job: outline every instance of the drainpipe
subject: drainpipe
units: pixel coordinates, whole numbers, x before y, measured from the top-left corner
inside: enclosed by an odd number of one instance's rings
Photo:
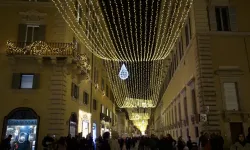
[[[93,53],[90,55],[92,55],[91,62],[91,79],[90,77],[91,81],[90,87],[91,85],[90,90],[90,107],[89,111],[91,115],[91,121],[90,119],[91,126],[90,124],[91,130],[92,135],[93,133],[92,134],[93,128],[93,124],[92,119],[93,121],[92,116],[92,110],[93,96],[93,81],[94,83],[93,78],[93,66],[94,60]]]
[[[250,73],[250,61],[248,56],[248,52],[246,39],[244,36],[244,43],[246,55],[248,64],[248,69]]]

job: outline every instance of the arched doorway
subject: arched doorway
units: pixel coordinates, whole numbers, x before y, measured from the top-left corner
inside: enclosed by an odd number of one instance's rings
[[[36,150],[37,148],[38,133],[39,125],[39,119],[40,119],[36,112],[33,109],[29,108],[23,107],[21,108],[17,108],[13,110],[5,117],[2,135],[2,139],[6,138],[8,135],[12,135],[11,145],[14,145],[15,142],[19,150],[27,150],[25,149]]]
[[[77,134],[77,122],[78,124],[77,114],[76,113],[72,113],[69,120],[69,135],[70,133],[72,137],[75,137]]]

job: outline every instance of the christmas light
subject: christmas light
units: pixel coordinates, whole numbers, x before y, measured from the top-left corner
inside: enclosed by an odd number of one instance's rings
[[[193,0],[151,0],[152,4],[148,4],[148,0],[135,2],[134,0],[131,5],[129,0],[124,1],[120,0],[118,5],[117,0],[109,1],[100,0],[103,7],[102,11],[100,6],[99,1],[83,0],[76,0],[79,5],[76,7],[73,0],[52,0],[66,22],[75,34],[78,39],[84,44],[89,51],[93,52],[96,56],[107,60],[124,62],[126,61],[130,62],[164,60],[169,54],[182,26],[186,19],[189,11],[192,4]],[[89,26],[88,29],[81,19],[85,19]],[[84,12],[84,8],[94,10],[90,12]],[[127,12],[125,15],[125,10],[124,5],[127,4],[128,8]],[[146,6],[142,13],[142,7],[145,2]],[[94,30],[93,27],[97,29],[98,32],[89,32]],[[108,14],[107,7],[109,6],[109,12]],[[149,19],[148,18],[149,12],[151,15]],[[130,34],[126,31],[130,29]],[[150,9],[147,5],[151,5]],[[150,25],[148,29],[148,21]],[[143,19],[143,14],[146,17]],[[145,30],[142,29],[143,25]],[[76,11],[78,15],[75,15]],[[128,18],[125,16],[128,14]],[[125,30],[121,29],[125,27]],[[133,28],[135,31],[133,34]]]

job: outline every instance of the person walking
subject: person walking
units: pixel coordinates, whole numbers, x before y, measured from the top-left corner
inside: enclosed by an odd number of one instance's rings
[[[231,146],[230,150],[250,150],[250,145],[246,140],[244,135],[243,134],[239,134],[238,137],[237,141]]]

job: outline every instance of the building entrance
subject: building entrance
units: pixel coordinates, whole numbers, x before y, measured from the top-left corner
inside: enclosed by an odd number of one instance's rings
[[[25,149],[36,150],[37,148],[37,135],[39,123],[39,117],[35,112],[35,111],[30,108],[17,108],[10,112],[5,118],[2,138],[6,138],[8,135],[12,135],[11,144],[12,148],[11,149],[17,148],[18,146],[18,150],[27,150]]]

